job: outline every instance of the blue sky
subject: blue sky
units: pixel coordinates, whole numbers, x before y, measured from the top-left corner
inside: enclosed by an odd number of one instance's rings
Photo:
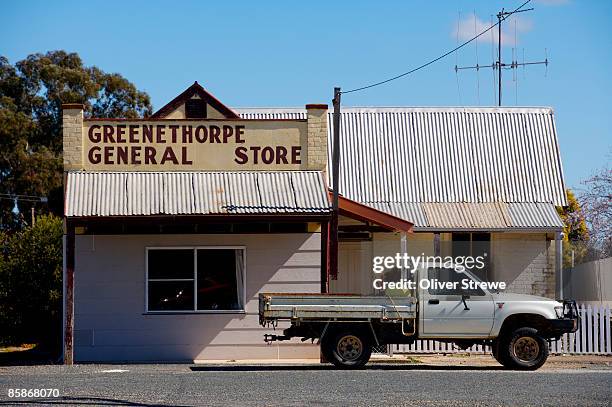
[[[457,37],[466,38],[486,24],[501,7],[515,9],[523,1],[445,1],[247,2],[233,1],[213,2],[109,1],[98,2],[28,1],[5,3],[0,18],[0,53],[14,62],[32,53],[57,49],[78,52],[86,64],[95,65],[108,72],[119,72],[151,95],[154,107],[158,108],[196,80],[229,106],[302,106],[307,103],[325,103],[331,100],[333,85],[349,89],[380,80],[412,68],[457,45]],[[518,87],[510,71],[504,75],[504,106],[552,106],[555,110],[567,185],[573,187],[612,160],[612,30],[609,20],[612,15],[612,1],[531,0],[535,11],[521,14],[518,20],[508,19],[503,37],[509,39],[503,50],[504,60],[510,60],[516,32],[519,61],[524,53],[527,60],[542,60],[547,54],[551,63],[547,70],[540,65],[517,71]],[[470,45],[459,52],[413,75],[380,87],[344,96],[343,103],[348,106],[422,106],[495,105],[492,70],[455,73],[454,66],[476,64],[476,45]],[[491,36],[487,35],[478,43],[478,63],[489,64],[492,60]]]

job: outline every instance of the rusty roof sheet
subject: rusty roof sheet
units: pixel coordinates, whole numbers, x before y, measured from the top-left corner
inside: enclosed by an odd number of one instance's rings
[[[367,203],[367,205],[401,218],[414,222],[414,231],[489,230],[524,231],[533,230],[559,230],[563,229],[563,223],[557,213],[554,205],[549,203],[514,203],[497,202],[493,203]]]

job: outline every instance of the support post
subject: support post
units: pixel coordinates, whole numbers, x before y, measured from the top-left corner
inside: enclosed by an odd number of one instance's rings
[[[403,259],[407,254],[407,233],[405,232],[401,232],[400,239],[400,252]],[[406,279],[408,278],[407,271],[406,267],[402,266],[401,271],[401,279]]]
[[[328,257],[329,235],[329,223],[330,222],[326,221],[321,223],[321,283],[321,293],[326,293],[330,290],[328,288],[329,278],[329,264]]]
[[[556,286],[557,299],[562,300],[564,299],[563,284],[564,284],[563,279],[563,233],[558,231],[555,235],[555,264]]]
[[[337,279],[338,269],[338,228],[339,206],[339,180],[340,158],[340,115],[341,89],[335,86],[334,91],[333,105],[334,109],[333,114],[333,140],[332,163],[332,214],[330,232],[330,245],[329,249],[330,263],[330,275],[332,279]]]
[[[64,301],[64,341],[63,360],[65,365],[73,365],[73,354],[74,324],[74,280],[75,258],[75,228],[71,221],[67,219],[65,223],[66,243],[65,255],[66,257],[65,261],[66,267],[64,278],[64,292],[65,296]]]
[[[434,235],[434,239],[433,243],[434,249],[434,256],[441,256],[441,237],[440,232],[435,232]]]

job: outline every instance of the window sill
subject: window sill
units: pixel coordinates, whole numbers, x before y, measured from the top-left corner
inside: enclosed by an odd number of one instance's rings
[[[206,314],[246,314],[246,310],[200,310],[198,311],[146,311],[141,315],[185,315]]]

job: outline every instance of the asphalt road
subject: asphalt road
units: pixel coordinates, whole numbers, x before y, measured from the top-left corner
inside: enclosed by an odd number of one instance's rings
[[[525,372],[506,371],[487,367],[460,368],[406,365],[375,365],[359,371],[345,371],[319,365],[266,367],[262,366],[142,365],[81,365],[72,367],[56,366],[0,367],[0,405],[106,405],[149,406],[300,406],[304,405],[341,406],[399,406],[403,405],[418,406],[442,405],[459,406],[500,405],[548,405],[555,406],[612,405],[612,369],[566,369]],[[34,399],[8,398],[8,390],[15,389],[57,388],[60,394],[58,398]]]

